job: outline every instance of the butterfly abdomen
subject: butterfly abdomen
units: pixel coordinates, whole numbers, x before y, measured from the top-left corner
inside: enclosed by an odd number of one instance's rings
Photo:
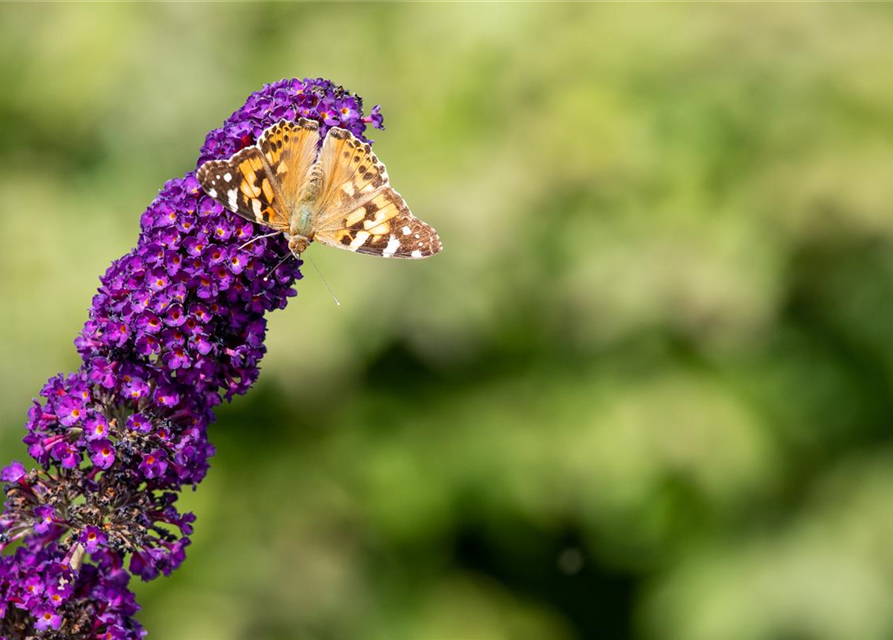
[[[312,166],[309,172],[306,183],[301,194],[301,204],[317,201],[322,191],[324,179],[324,168],[318,163]]]

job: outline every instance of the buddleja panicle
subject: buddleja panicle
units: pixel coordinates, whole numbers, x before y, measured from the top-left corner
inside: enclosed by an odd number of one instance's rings
[[[177,510],[178,491],[205,478],[214,449],[206,435],[216,404],[246,392],[259,376],[258,364],[265,352],[266,312],[285,307],[301,274],[296,259],[274,267],[288,251],[282,236],[244,244],[264,231],[227,211],[202,192],[193,174],[169,181],[141,217],[141,233],[136,248],[110,265],[94,298],[87,323],[75,343],[84,363],[77,372],[51,378],[30,407],[25,442],[38,467],[31,469],[16,461],[3,469],[0,478],[5,482],[6,502],[0,524],[0,640],[25,638],[131,640],[146,634],[134,617],[139,608],[127,586],[132,573],[145,580],[172,573],[185,559],[195,516]],[[325,79],[281,80],[256,93],[218,129],[209,132],[196,163],[225,158],[255,141],[266,128],[283,119],[312,118],[319,122],[322,136],[331,125],[346,128],[362,139],[367,124],[383,128],[378,106],[364,118],[361,99]]]

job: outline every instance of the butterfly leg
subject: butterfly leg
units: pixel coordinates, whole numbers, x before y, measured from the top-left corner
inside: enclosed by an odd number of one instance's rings
[[[238,251],[250,245],[259,240],[275,236],[282,232],[276,231],[271,233],[258,236],[252,238],[248,241],[237,248]]]

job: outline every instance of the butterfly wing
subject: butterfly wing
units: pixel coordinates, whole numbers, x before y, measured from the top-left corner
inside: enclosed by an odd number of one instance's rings
[[[225,161],[208,161],[199,168],[196,177],[207,194],[228,209],[253,222],[257,222],[281,231],[287,230],[289,225],[289,215],[275,196],[274,183],[277,180],[265,166],[263,155],[256,145],[241,150]]]
[[[299,196],[299,192],[315,156],[318,137],[318,124],[302,118],[298,123],[282,121],[264,131],[257,145],[240,150],[227,160],[206,162],[199,169],[196,176],[206,193],[230,210],[253,222],[258,222],[279,231],[288,231],[292,212]]]
[[[315,196],[314,239],[324,244],[369,255],[402,258],[424,258],[438,253],[443,247],[434,228],[413,216],[401,195],[390,187],[385,167],[376,157],[368,143],[363,143],[346,130],[333,127],[325,137],[318,161],[310,171],[310,186],[307,192]],[[312,185],[316,180],[320,186],[317,193]]]
[[[402,197],[390,187],[386,187],[375,194],[362,205],[340,217],[337,227],[321,229],[315,233],[314,240],[332,246],[374,256],[414,259],[430,257],[442,250],[442,244],[434,228],[413,216]]]
[[[308,177],[308,171],[316,158],[319,139],[319,124],[315,121],[301,117],[297,122],[283,120],[269,128],[264,132],[258,144],[269,166],[281,184],[281,193],[286,205],[286,210],[293,211]]]

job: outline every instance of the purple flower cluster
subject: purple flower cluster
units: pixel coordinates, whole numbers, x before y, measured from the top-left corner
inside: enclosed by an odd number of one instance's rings
[[[364,117],[362,98],[327,80],[320,78],[300,80],[282,80],[267,86],[263,90],[250,96],[245,105],[225,122],[223,128],[210,132],[200,152],[199,165],[210,159],[227,158],[240,149],[253,143],[269,125],[284,119],[296,121],[300,117],[317,120],[320,126],[319,132],[321,141],[330,128],[336,126],[349,130],[361,140],[371,142],[364,134],[367,124],[379,129],[384,129],[380,106],[374,106],[368,116]]]
[[[265,352],[266,312],[285,307],[300,273],[298,260],[275,266],[288,251],[284,238],[258,238],[264,230],[228,212],[201,191],[193,173],[168,182],[143,214],[137,248],[113,263],[102,278],[85,327],[75,343],[84,363],[76,373],[50,378],[29,412],[25,445],[40,467],[28,470],[18,461],[1,470],[0,479],[6,483],[6,507],[0,519],[0,551],[7,547],[13,552],[0,556],[0,640],[24,637],[130,640],[146,635],[132,615],[139,609],[127,587],[131,572],[145,580],[169,574],[184,561],[194,516],[176,509],[178,493],[185,485],[195,486],[206,475],[214,448],[206,437],[216,404],[246,392],[258,377],[258,364]],[[362,138],[367,124],[382,128],[378,106],[364,118],[361,99],[324,79],[280,80],[249,97],[247,103],[207,137],[198,161],[224,158],[255,141],[266,128],[283,119],[312,118],[319,122],[323,135],[330,126],[343,126]]]
[[[9,639],[38,637],[55,638],[93,638],[105,640],[122,640],[145,635],[132,617],[139,608],[127,587],[131,576],[123,567],[121,554],[95,547],[90,551],[92,563],[85,563],[75,568],[72,562],[60,562],[55,544],[47,544],[43,538],[34,538],[21,545],[0,566],[0,582],[5,585],[5,598],[0,603],[0,617],[3,621],[3,631]]]

